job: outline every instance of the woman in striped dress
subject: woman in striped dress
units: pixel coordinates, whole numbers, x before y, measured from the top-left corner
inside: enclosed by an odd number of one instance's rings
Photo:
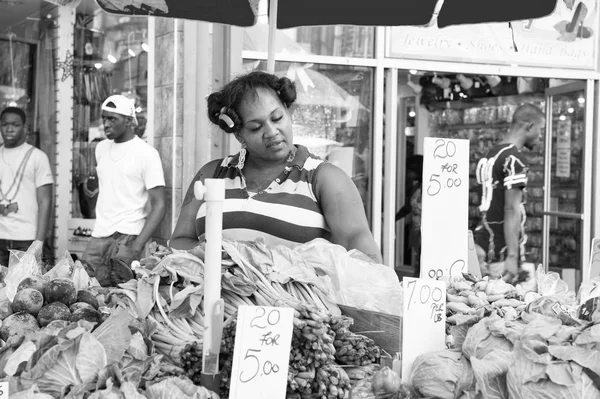
[[[343,170],[311,154],[306,147],[293,144],[292,122],[289,108],[296,100],[296,91],[293,83],[286,77],[281,78],[262,72],[251,72],[230,82],[219,92],[211,94],[207,99],[209,119],[227,133],[233,134],[243,147],[240,152],[232,156],[212,161],[202,167],[195,177],[187,192],[178,221],[170,241],[171,248],[186,250],[192,249],[204,240],[206,204],[194,198],[193,187],[195,181],[210,178],[225,178],[226,197],[223,207],[223,237],[231,240],[250,241],[263,238],[268,246],[281,245],[294,246],[321,237],[350,250],[356,248],[378,263],[382,262],[381,255],[370,231],[360,195],[354,184]]]

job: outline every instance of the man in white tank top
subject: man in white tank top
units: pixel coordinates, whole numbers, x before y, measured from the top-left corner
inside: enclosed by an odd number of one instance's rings
[[[98,143],[95,153],[99,186],[99,193],[96,209],[96,219],[91,239],[82,258],[92,266],[96,277],[102,285],[111,285],[108,260],[116,258],[131,266],[131,262],[139,258],[144,247],[163,219],[165,212],[164,175],[158,151],[139,138],[134,132],[136,122],[134,102],[123,95],[113,95],[106,99],[102,106],[102,118],[107,139]]]

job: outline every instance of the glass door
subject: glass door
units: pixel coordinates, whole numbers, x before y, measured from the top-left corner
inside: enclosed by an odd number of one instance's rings
[[[547,119],[545,145],[544,169],[543,262],[547,270],[556,271],[574,289],[581,283],[583,262],[589,247],[589,237],[585,232],[589,224],[583,221],[591,216],[586,213],[585,183],[586,161],[585,157],[586,133],[586,113],[590,104],[586,104],[586,82],[577,82],[567,85],[547,89],[546,113]]]

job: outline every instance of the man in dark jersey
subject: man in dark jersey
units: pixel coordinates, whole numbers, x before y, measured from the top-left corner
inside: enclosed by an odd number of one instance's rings
[[[532,149],[541,138],[545,124],[545,115],[539,108],[531,104],[521,105],[515,112],[509,131],[501,142],[490,149],[484,158],[479,161],[477,169],[477,181],[482,187],[482,201],[480,207],[482,214],[482,224],[475,231],[476,244],[486,253],[486,261],[494,273],[503,275],[505,280],[513,282],[518,278],[520,264],[524,261],[525,255],[524,247],[527,239],[524,229],[526,216],[524,207],[528,168],[525,157],[521,152],[522,148]]]

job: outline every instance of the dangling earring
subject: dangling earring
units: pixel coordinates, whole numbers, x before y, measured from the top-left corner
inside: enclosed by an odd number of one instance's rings
[[[239,158],[237,166],[238,169],[241,170],[243,169],[245,161],[247,151],[246,148],[246,144],[244,143],[242,143],[242,147],[239,153]]]

